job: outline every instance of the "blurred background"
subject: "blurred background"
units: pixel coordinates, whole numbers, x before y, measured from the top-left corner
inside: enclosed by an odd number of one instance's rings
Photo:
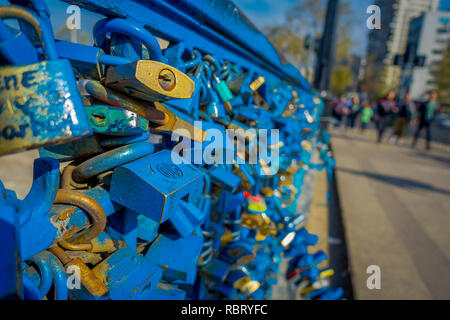
[[[410,91],[413,99],[420,99],[431,89],[438,90],[441,102],[447,109],[450,105],[449,69],[450,45],[450,0],[345,0],[337,1],[315,0],[235,0],[236,5],[242,10],[257,27],[265,33],[277,49],[284,54],[288,61],[297,66],[312,84],[317,76],[317,66],[323,56],[320,46],[325,24],[330,24],[327,41],[331,43],[331,55],[328,80],[324,88],[336,96],[344,93],[359,92],[371,99],[381,98],[390,90]],[[381,29],[369,29],[366,24],[372,12],[366,12],[370,5],[377,5],[380,9]],[[327,7],[330,12],[327,17]]]
[[[334,285],[344,288],[346,299],[450,299],[450,293],[450,208],[450,0],[266,0],[235,0],[236,4],[269,39],[286,60],[297,66],[324,98],[328,107],[323,122],[331,134],[331,144],[336,163],[333,181],[329,184],[328,215],[319,209],[320,202],[313,200],[310,226],[321,238],[325,235],[329,242],[323,245],[330,257],[330,265],[337,271],[332,280]],[[378,289],[369,288],[370,267],[379,267],[382,286]]]

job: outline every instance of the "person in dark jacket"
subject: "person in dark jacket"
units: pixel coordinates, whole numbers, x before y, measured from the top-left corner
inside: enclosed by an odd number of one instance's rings
[[[397,143],[401,141],[401,139],[405,136],[406,130],[408,126],[411,121],[415,116],[415,111],[416,107],[414,102],[413,102],[409,93],[406,93],[405,97],[402,103],[396,116],[397,116],[394,122],[394,130],[393,134]]]
[[[395,93],[391,90],[384,99],[380,100],[377,106],[377,112],[376,117],[378,130],[378,134],[377,143],[381,143],[383,135],[385,131],[390,125],[392,122],[392,115],[398,111],[397,106],[395,100]]]
[[[348,108],[348,104],[347,99],[345,95],[341,95],[338,101],[336,101],[333,105],[333,114],[336,119],[337,119],[339,124],[336,126],[341,126],[343,122],[345,124],[347,120]]]
[[[431,125],[434,118],[439,108],[438,96],[436,91],[431,91],[429,97],[429,99],[419,105],[418,112],[419,125],[414,136],[414,141],[413,139],[412,147],[416,146],[419,135],[424,128],[426,132],[426,148],[428,151],[431,147],[430,143],[431,141]]]

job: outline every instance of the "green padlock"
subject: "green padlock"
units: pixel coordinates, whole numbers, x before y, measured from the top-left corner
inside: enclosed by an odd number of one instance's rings
[[[0,19],[16,19],[25,21],[35,29],[39,37],[48,60],[33,64],[20,66],[6,66],[0,68],[0,155],[67,142],[92,133],[87,121],[80,95],[77,89],[76,82],[71,65],[68,60],[58,59],[55,45],[50,32],[33,13],[19,6],[0,6]]]
[[[226,82],[225,81],[221,81],[216,75],[215,78],[216,83],[214,87],[218,93],[221,99],[224,103],[225,107],[228,111],[232,109],[232,107],[229,101],[234,97]]]
[[[114,135],[135,135],[149,131],[149,121],[131,111],[106,105],[88,105],[84,107],[91,126],[95,132],[100,133]]]

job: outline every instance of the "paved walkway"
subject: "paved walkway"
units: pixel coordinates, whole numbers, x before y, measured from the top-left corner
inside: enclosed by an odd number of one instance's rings
[[[329,255],[328,234],[329,225],[328,216],[327,189],[327,176],[325,170],[316,171],[314,179],[312,199],[306,228],[310,233],[318,235],[319,239],[317,245],[313,247],[309,250],[313,253],[316,251],[321,250],[325,252]],[[325,260],[319,266],[319,268],[329,267],[329,261]]]
[[[33,180],[33,165],[34,159],[38,158],[39,154],[37,150],[32,150],[23,152],[0,157],[0,179],[6,188],[15,191],[19,199],[23,199],[28,193],[31,187]]]
[[[450,299],[450,152],[436,149],[426,152],[421,141],[416,150],[406,146],[396,146],[385,143],[376,145],[374,132],[363,134],[334,129],[332,133],[332,145],[337,165],[336,176],[347,243],[355,299]],[[378,265],[381,269],[381,290],[368,290],[366,283],[370,275],[365,272],[369,265]]]

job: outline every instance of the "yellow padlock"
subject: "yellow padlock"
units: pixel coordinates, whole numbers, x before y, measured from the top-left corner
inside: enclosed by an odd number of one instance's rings
[[[138,98],[150,101],[161,101],[169,99],[188,99],[192,97],[195,89],[195,83],[191,78],[179,70],[169,65],[157,61],[147,60],[139,60],[129,63],[116,66],[112,66],[107,69],[106,76],[104,80],[105,85],[116,89]]]
[[[286,105],[283,112],[282,111],[282,115],[281,115],[283,118],[290,117],[294,119],[298,119],[298,117],[294,115],[297,112],[298,108],[297,104],[296,104],[291,101],[289,101]]]
[[[330,277],[334,275],[334,270],[332,269],[326,269],[322,271],[321,271],[319,275],[320,278],[326,278]]]
[[[297,91],[293,90],[292,93],[293,98],[293,102],[296,103],[300,101],[299,97],[298,99],[298,95]]]
[[[249,203],[248,208],[250,210],[254,212],[263,212],[267,210],[267,206],[265,204],[261,203]]]
[[[248,295],[253,293],[257,290],[258,290],[261,285],[258,281],[253,280],[248,276],[249,277],[244,277],[235,282],[233,285],[238,290],[245,295]]]
[[[268,187],[264,187],[263,189],[262,187],[261,193],[266,197],[272,197],[274,195],[273,190],[272,188]]]
[[[232,231],[227,228],[225,228],[225,231],[221,238],[221,246],[224,246],[231,241],[232,241],[233,237]]]
[[[167,132],[173,132],[178,131],[182,136],[184,131],[189,133],[187,136],[193,140],[203,142],[207,136],[207,132],[182,119],[178,117],[168,108],[161,103],[157,102],[154,102],[154,107],[168,116],[168,121],[164,124],[151,126],[152,129],[156,131]]]
[[[255,92],[265,81],[264,77],[260,76],[249,85],[251,86],[249,86],[252,91]]]

